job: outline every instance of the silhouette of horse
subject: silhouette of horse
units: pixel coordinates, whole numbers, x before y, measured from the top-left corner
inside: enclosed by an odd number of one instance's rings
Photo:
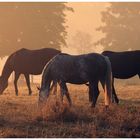
[[[72,104],[71,101],[66,83],[77,84],[85,84],[89,81],[89,95],[94,94],[92,99],[89,101],[92,101],[92,107],[94,107],[96,103],[99,93],[98,86],[98,82],[100,81],[103,87],[105,94],[105,105],[107,106],[109,105],[112,92],[112,80],[111,66],[110,62],[108,58],[102,55],[95,53],[88,54],[82,55],[70,55],[62,53],[57,55],[49,61],[47,65],[45,66],[42,77],[41,88],[39,92],[39,103],[40,105],[49,97],[51,84],[52,81],[59,84],[61,92],[62,101],[63,103],[63,95],[66,95],[68,101],[70,106]]]
[[[114,78],[123,79],[127,79],[132,77],[136,75],[138,75],[140,79],[140,50],[135,50],[137,51],[130,51],[118,52],[106,51],[102,52],[102,54],[109,57],[111,63],[112,69],[112,73],[113,77],[112,84],[113,88],[112,90],[115,101],[117,104],[119,101],[119,100],[116,94],[116,92],[114,86]]]
[[[18,95],[17,81],[18,81],[20,74],[24,74],[29,91],[29,95],[31,95],[32,91],[31,90],[30,83],[29,74],[36,75],[37,75],[41,74],[44,67],[49,60],[56,55],[60,53],[60,51],[55,49],[49,48],[45,48],[37,50],[29,50],[24,48],[15,52],[9,56],[6,62],[2,71],[2,74],[0,78],[0,93],[1,95],[6,88],[7,88],[8,84],[8,79],[13,71],[15,72],[15,76],[14,83],[16,95]]]

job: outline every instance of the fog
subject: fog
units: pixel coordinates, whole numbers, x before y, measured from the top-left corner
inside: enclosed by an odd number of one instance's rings
[[[139,39],[140,29],[139,22],[140,24],[139,18],[140,19],[139,15],[140,11],[140,3],[113,3],[112,8],[110,3],[103,2],[97,3],[99,2],[71,2],[66,4],[69,7],[73,8],[74,12],[70,11],[65,11],[66,17],[65,15],[66,20],[64,24],[67,28],[66,29],[67,35],[65,41],[67,46],[63,44],[61,47],[62,52],[73,54],[80,54],[92,52],[96,52],[100,53],[104,50],[104,46],[108,47],[108,49],[113,50],[128,50],[139,49]],[[36,18],[36,14],[38,14],[39,19],[43,19],[39,24],[43,25],[50,24],[45,21],[44,23],[45,15],[43,10],[41,14],[41,10],[40,7],[44,8],[46,6],[48,7],[48,11],[50,12],[51,8],[49,9],[48,5],[44,5],[40,3],[35,4],[29,3],[29,7],[25,2],[20,12],[20,9],[21,8],[15,5],[20,3],[14,3],[15,8],[13,12],[15,12],[14,19],[12,19],[12,13],[10,7],[11,3],[0,3],[0,13],[1,17],[0,28],[1,26],[0,43],[1,55],[3,55],[2,59],[0,59],[0,74],[8,56],[4,56],[6,55],[1,53],[3,52],[9,54],[15,51],[19,48],[40,48],[47,47],[47,45],[42,44],[49,39],[49,36],[44,36],[44,32],[42,29],[34,27],[34,22],[40,22]],[[40,76],[35,76],[34,81],[36,82],[40,80]],[[97,27],[98,28],[106,24],[108,26],[97,31]],[[28,18],[25,13],[29,10],[29,12],[31,7],[32,9]],[[109,6],[110,10],[107,14],[103,13]],[[118,15],[123,18],[117,19]],[[108,32],[108,36],[106,38],[106,32]],[[38,8],[37,13],[36,12],[35,8]],[[98,45],[94,45],[99,41]],[[57,22],[55,19],[53,23]],[[15,50],[10,51],[11,48]],[[105,37],[106,39],[100,40]],[[112,12],[114,12],[114,18]],[[32,24],[26,24],[27,22]],[[19,10],[18,12],[15,10]],[[46,30],[46,28],[42,28]],[[55,29],[54,32],[55,35]]]
[[[66,41],[68,45],[66,46],[68,47],[62,47],[62,52],[65,52],[71,54],[79,54],[79,51],[75,48],[77,47],[70,46],[70,41],[71,43],[72,38],[75,34],[78,30],[79,31],[90,34],[92,38],[91,38],[94,43],[96,41],[103,36],[103,34],[99,32],[96,31],[96,28],[100,25],[102,24],[101,19],[101,11],[105,10],[105,8],[110,4],[106,3],[99,3],[91,2],[93,3],[87,2],[74,2],[72,3],[67,3],[67,5],[73,8],[74,12],[69,12],[71,11],[66,12],[66,23],[64,23],[68,26],[67,31],[67,37]],[[1,72],[3,67],[8,56],[4,56],[0,61],[0,74]],[[102,51],[102,47],[99,47],[95,49],[97,52],[101,52]],[[36,75],[34,79],[36,83],[37,80],[38,82],[38,79],[41,79],[37,76]],[[5,8],[5,11],[7,7],[5,6],[1,6],[1,8]],[[89,50],[90,53],[93,50]],[[5,29],[6,31],[6,26]],[[12,29],[12,26],[11,27]],[[11,81],[11,78],[10,79]]]
[[[109,5],[109,3],[105,3],[89,2],[76,2],[72,3],[68,3],[68,6],[73,7],[74,11],[74,13],[70,12],[67,12],[67,23],[66,23],[68,26],[67,32],[68,30],[68,35],[67,40],[68,48],[62,48],[63,52],[74,54],[79,54],[79,52],[74,48],[77,46],[73,47],[69,45],[71,41],[72,36],[78,31],[82,31],[82,32],[90,34],[92,37],[92,41],[95,42],[104,35],[103,33],[96,31],[96,27],[97,29],[101,24],[102,26],[101,17],[101,12],[105,10]],[[96,52],[101,52],[102,50],[102,46],[98,47],[97,49],[93,46],[96,50]],[[89,52],[91,51],[90,49]]]

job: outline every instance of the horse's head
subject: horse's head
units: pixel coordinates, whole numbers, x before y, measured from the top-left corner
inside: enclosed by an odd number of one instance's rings
[[[2,79],[4,78],[0,76],[0,94],[2,94],[5,89],[6,89],[8,85],[8,81],[4,79]]]
[[[49,95],[49,91],[46,89],[42,89],[38,87],[37,87],[39,91],[39,97],[38,104],[39,106],[45,103]]]

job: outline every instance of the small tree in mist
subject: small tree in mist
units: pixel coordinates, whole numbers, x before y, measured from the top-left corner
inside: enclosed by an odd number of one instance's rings
[[[8,55],[21,48],[37,49],[39,48],[50,47],[60,49],[60,46],[66,46],[66,42],[65,41],[67,33],[66,31],[66,27],[65,23],[66,19],[65,11],[68,10],[72,11],[72,8],[66,6],[66,5],[67,4],[58,2],[59,3],[49,3],[45,2],[47,3],[0,3],[1,8],[0,9],[0,19],[1,17],[0,24],[0,57],[2,57]]]
[[[81,31],[77,31],[75,35],[71,38],[71,40],[69,44],[70,47],[73,48],[71,47],[75,48],[76,51],[80,54],[87,53],[91,52],[96,51],[96,47],[94,46],[93,42],[92,38],[93,39],[91,35],[89,33]]]
[[[140,49],[140,8],[140,3],[132,3],[126,2],[128,3],[120,3],[116,2],[118,3],[111,3],[110,7],[107,8],[106,11],[102,12],[102,21],[104,25],[99,27],[97,30],[102,32],[106,35],[94,44],[96,45],[100,45],[99,44],[105,47],[105,49],[110,50],[120,51],[124,50],[135,49]]]

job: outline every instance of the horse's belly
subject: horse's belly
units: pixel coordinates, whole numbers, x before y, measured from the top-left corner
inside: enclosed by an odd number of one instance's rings
[[[16,72],[22,73],[23,74],[28,73],[26,74],[38,75],[42,73],[43,68],[39,67],[34,68],[30,67],[25,68],[27,67],[22,68],[22,65],[21,67],[17,67],[13,70]]]
[[[128,79],[136,75],[138,73],[115,73],[114,72],[113,77],[120,79]]]
[[[79,75],[78,73],[71,75],[67,75],[68,79],[67,77],[67,82],[73,84],[84,84],[88,82],[88,77],[86,72],[81,72]]]
[[[76,84],[84,84],[88,82],[89,81],[83,80],[68,80],[67,83]]]

